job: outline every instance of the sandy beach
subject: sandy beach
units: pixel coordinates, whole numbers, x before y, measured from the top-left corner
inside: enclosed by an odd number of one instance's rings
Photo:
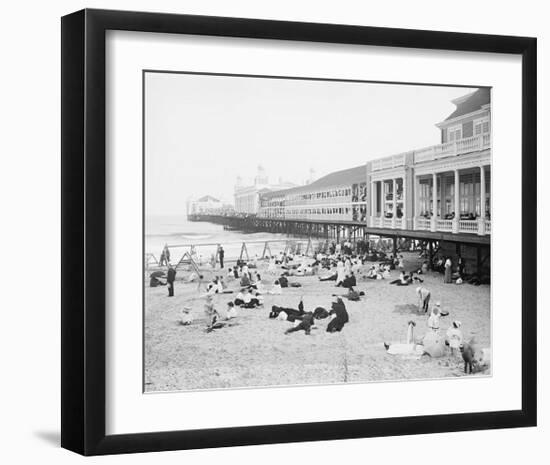
[[[334,286],[334,281],[320,282],[316,276],[288,278],[302,284],[301,288],[285,288],[282,295],[265,295],[265,306],[254,309],[239,309],[239,316],[225,327],[205,333],[204,298],[199,298],[196,283],[187,284],[177,279],[175,286],[175,297],[167,298],[167,287],[145,288],[145,392],[160,391],[338,383],[354,383],[391,380],[423,379],[481,375],[465,375],[460,354],[433,359],[428,356],[413,358],[387,354],[382,342],[405,342],[407,323],[411,319],[416,322],[415,337],[422,337],[427,331],[427,316],[417,313],[416,285],[399,287],[388,284],[390,280],[358,280],[357,290],[367,293],[360,302],[344,301],[351,319],[341,333],[330,334],[325,331],[329,319],[316,320],[316,326],[308,337],[301,331],[287,335],[283,334],[294,323],[268,319],[272,304],[296,308],[302,295],[306,311],[319,306],[329,309],[333,294],[343,294],[345,290]],[[430,273],[424,276],[424,284],[432,293],[431,307],[438,300],[449,315],[441,319],[441,330],[443,334],[454,320],[461,320],[465,342],[473,338],[480,347],[490,347],[490,286],[443,284],[443,274]],[[189,326],[180,325],[182,306],[191,306],[194,322]],[[235,294],[214,295],[214,304],[222,310]],[[258,269],[268,289],[276,277],[265,273],[267,264],[260,262]],[[417,260],[415,253],[405,254],[406,269],[411,269]],[[240,283],[228,280],[228,288],[238,292]],[[188,274],[178,270],[178,279]],[[392,271],[392,280],[398,277],[398,271]],[[208,278],[213,274],[207,271],[204,278]],[[218,270],[215,274],[227,274]],[[486,370],[482,375],[491,375]]]

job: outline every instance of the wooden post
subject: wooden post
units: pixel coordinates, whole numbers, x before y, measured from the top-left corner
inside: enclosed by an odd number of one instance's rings
[[[266,240],[264,247],[261,259],[265,258],[265,255],[268,250],[271,258],[272,254],[269,244],[268,240],[267,242]]]
[[[479,245],[477,245],[476,250],[476,271],[479,277],[481,276],[481,268],[482,264],[481,253],[481,246]]]
[[[432,270],[433,270],[433,244],[431,240],[429,240],[428,243],[428,251],[429,265],[429,269]]]
[[[312,245],[311,237],[309,237],[308,240],[308,242],[305,254],[307,257],[309,253],[313,246]]]
[[[394,258],[396,257],[397,253],[397,237],[393,237],[393,252]]]
[[[243,242],[240,254],[240,256],[239,260],[243,260],[242,259],[244,252],[246,255],[246,259],[248,260],[250,259],[249,256],[247,249],[246,244],[247,243]]]

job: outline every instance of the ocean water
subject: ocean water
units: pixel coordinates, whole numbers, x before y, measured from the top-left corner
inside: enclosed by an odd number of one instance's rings
[[[269,241],[271,252],[275,254],[285,249],[285,240],[294,240],[301,243],[304,251],[307,245],[307,238],[301,238],[280,234],[276,234],[264,232],[246,233],[239,231],[225,231],[223,226],[206,222],[189,222],[184,215],[181,216],[152,216],[146,217],[145,226],[145,252],[154,254],[158,261],[165,243],[170,247],[171,257],[171,262],[175,264],[184,253],[189,251],[193,244],[198,255],[206,261],[216,252],[218,242],[225,250],[226,261],[230,261],[239,257],[243,243],[245,241],[250,260],[256,255],[261,258],[266,241]]]

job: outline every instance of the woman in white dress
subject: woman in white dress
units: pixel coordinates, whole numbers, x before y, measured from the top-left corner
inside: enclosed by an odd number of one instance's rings
[[[424,350],[422,345],[417,345],[414,341],[414,329],[416,325],[414,321],[410,320],[408,323],[407,332],[407,336],[406,343],[394,343],[390,344],[384,343],[386,349],[388,354],[395,355],[410,355],[421,356]]]
[[[276,264],[275,257],[271,256],[267,270],[267,272],[270,274],[276,274],[277,270],[276,268]]]
[[[338,261],[337,266],[337,273],[336,286],[338,286],[342,284],[346,276],[345,268],[343,263],[342,261]]]

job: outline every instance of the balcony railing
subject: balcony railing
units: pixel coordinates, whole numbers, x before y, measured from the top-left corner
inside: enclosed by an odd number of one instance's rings
[[[458,227],[459,232],[468,233],[477,233],[478,231],[478,221],[476,220],[460,220],[459,223],[459,229]]]
[[[456,141],[439,144],[419,149],[414,151],[414,162],[416,163],[425,162],[472,152],[484,150],[490,147],[490,133],[460,139]]]
[[[429,218],[419,217],[415,219],[415,229],[418,230],[430,230],[431,226],[431,221]]]
[[[405,165],[405,159],[406,153],[399,154],[393,155],[372,161],[372,170],[376,171],[393,168]]]
[[[451,220],[441,219],[437,219],[436,222],[436,227],[438,231],[448,232],[452,232],[453,228],[453,221]]]
[[[371,216],[371,222],[370,220],[371,227],[379,228],[382,227],[382,223],[383,217]]]

